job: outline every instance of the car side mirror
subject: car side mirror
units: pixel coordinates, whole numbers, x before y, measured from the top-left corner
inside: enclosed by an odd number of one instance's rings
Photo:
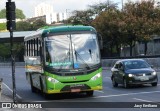
[[[124,71],[124,68],[122,67],[120,67],[119,70]]]
[[[149,66],[152,68],[154,68],[154,66],[152,65]]]

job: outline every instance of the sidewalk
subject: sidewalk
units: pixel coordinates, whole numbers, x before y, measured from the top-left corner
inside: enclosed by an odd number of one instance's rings
[[[9,92],[5,85],[2,84],[2,92],[1,90],[2,94],[0,96],[0,107],[2,107],[2,104],[9,103],[13,103],[13,100],[12,93],[10,90]],[[30,108],[26,109],[28,108],[0,108],[0,111],[45,111],[43,110],[48,111],[45,109],[39,109],[37,108],[38,109]],[[19,101],[20,102],[18,98],[17,96],[17,101]]]

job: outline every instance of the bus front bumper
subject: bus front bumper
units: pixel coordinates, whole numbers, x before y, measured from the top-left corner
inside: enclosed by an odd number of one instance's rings
[[[48,87],[48,90],[47,88],[46,93],[50,94],[59,93],[67,93],[72,92],[70,93],[75,92],[82,92],[94,90],[102,90],[102,84],[101,80],[98,80],[94,81],[90,81],[83,83],[75,83],[69,84],[59,83],[55,85],[53,86],[55,87]]]

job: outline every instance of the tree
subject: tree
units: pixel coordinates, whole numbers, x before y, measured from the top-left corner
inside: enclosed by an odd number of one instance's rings
[[[0,46],[0,51],[1,49],[0,53],[0,57],[4,59],[2,60],[5,61],[5,59],[9,58],[10,54],[10,45],[7,43],[1,43]]]
[[[16,23],[16,31],[28,31],[32,30],[32,24],[28,23],[30,22],[24,21],[20,21]]]
[[[6,18],[6,9],[2,9],[0,12],[0,18]]]
[[[138,41],[144,42],[144,49],[145,49],[144,53],[146,56],[147,50],[147,42],[151,40],[153,36],[151,36],[158,33],[160,29],[158,28],[160,25],[160,19],[159,15],[160,15],[159,11],[155,8],[154,3],[154,1],[150,0],[152,1],[146,1],[138,2],[134,3],[130,2],[125,5],[124,10],[125,15],[123,16],[126,16],[125,23],[127,24],[126,26],[126,30],[128,33],[128,38],[131,42],[130,41],[130,46],[132,46],[132,41],[133,42]],[[132,56],[132,47],[131,47],[130,55]]]
[[[159,34],[160,32],[160,9],[154,6],[154,1],[144,1],[142,2],[138,2],[132,3],[134,2],[129,2],[124,6],[123,11],[118,10],[113,8],[113,9],[106,10],[100,13],[92,23],[93,26],[100,32],[103,37],[105,48],[110,47],[111,54],[113,51],[115,46],[118,53],[121,46],[124,46],[129,45],[130,47],[130,56],[132,56],[132,49],[135,45],[136,40],[137,41],[144,42],[145,44],[145,50],[144,54],[148,53],[147,52],[147,42],[151,40],[153,36],[151,35]]]
[[[47,25],[46,22],[40,19],[37,20],[35,20],[32,24],[31,22],[32,26],[32,30],[36,30]]]
[[[19,19],[25,19],[25,16],[22,10],[18,9],[16,9],[16,18]],[[6,18],[6,9],[2,9],[0,12],[0,18]]]
[[[73,17],[72,15],[69,19],[70,23],[72,23],[74,25],[81,25],[79,24],[84,25],[91,25],[91,21],[94,19],[90,16],[92,16],[90,10],[79,11],[75,10],[73,13]]]
[[[16,9],[16,18],[23,19],[25,19],[25,16],[22,10],[18,9]]]
[[[10,57],[10,43],[1,43],[0,46],[0,51],[1,49],[0,54],[0,59],[4,61],[4,62],[8,60]],[[14,52],[14,56],[20,61],[23,61],[24,51],[24,47],[23,43],[14,43],[13,47],[14,51],[12,52]]]
[[[103,2],[96,4],[98,3],[91,5],[89,5],[89,7],[93,14],[99,15],[101,12],[106,11],[112,9],[117,9],[117,7],[118,3],[114,3],[114,2],[108,0],[108,1]]]
[[[122,17],[122,13],[118,10],[117,9],[113,9],[109,11],[105,11],[98,16],[97,17],[92,23],[92,25],[96,28],[98,32],[102,35],[105,49],[106,50],[107,48],[110,54],[109,56],[113,56],[113,51],[116,52],[120,57],[119,53],[120,55],[120,50],[123,38],[122,40],[122,38],[121,29],[122,31],[121,27],[122,29],[121,25],[122,21],[121,22]],[[117,51],[114,51],[115,50]]]
[[[39,19],[37,20],[36,20],[30,23],[31,22],[23,21],[17,22],[16,27],[16,31],[29,31],[36,30],[47,25],[48,24],[44,23],[46,22],[40,19]]]
[[[99,15],[101,12],[112,9],[116,9],[117,5],[116,3],[108,2],[105,2],[97,4],[89,5],[89,8],[86,10],[81,11],[77,10],[73,11],[72,13],[73,15],[69,18],[69,22],[73,24],[74,25],[80,24],[85,25],[93,25],[90,23],[94,20],[95,16]]]

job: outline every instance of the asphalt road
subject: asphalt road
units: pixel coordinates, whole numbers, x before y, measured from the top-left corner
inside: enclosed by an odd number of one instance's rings
[[[107,108],[107,111],[108,110],[119,111],[119,109],[118,108],[114,108],[118,105],[121,106],[121,103],[124,102],[128,103],[129,102],[152,102],[158,104],[155,102],[160,102],[160,97],[159,99],[160,91],[160,80],[157,87],[152,87],[151,85],[133,86],[131,88],[127,89],[123,88],[123,86],[120,86],[116,88],[113,87],[112,84],[110,77],[111,75],[110,70],[108,69],[103,70],[103,90],[101,91],[95,91],[93,97],[87,97],[83,94],[73,94],[57,95],[58,98],[56,99],[51,98],[50,100],[46,100],[41,94],[31,92],[30,86],[26,79],[25,73],[25,69],[23,68],[16,68],[16,74],[15,72],[16,78],[16,86],[17,92],[16,90],[17,95],[17,99],[24,102],[64,102],[68,103],[69,102],[73,103],[78,102],[84,102],[89,103],[91,102],[104,103],[105,101],[105,105],[110,104],[110,102],[113,107],[113,108]],[[2,94],[10,98],[12,98],[12,77],[11,68],[0,68],[0,78],[3,78]],[[83,110],[80,108],[53,108],[57,111],[69,111],[76,110],[81,111]],[[138,111],[143,109],[135,108],[125,108],[122,110],[133,111]],[[154,111],[158,111],[160,109],[156,108],[154,110],[151,108],[144,108],[144,111],[150,111],[150,110]],[[85,108],[84,110],[89,111],[87,110],[97,111],[97,108]],[[106,110],[106,108],[98,108],[98,110],[102,110],[102,111]],[[48,108],[42,110],[49,111],[53,109],[46,109]],[[158,73],[159,81],[160,79],[160,73]],[[96,105],[92,107],[95,107],[99,104],[94,103]],[[0,100],[4,102],[8,100]]]

